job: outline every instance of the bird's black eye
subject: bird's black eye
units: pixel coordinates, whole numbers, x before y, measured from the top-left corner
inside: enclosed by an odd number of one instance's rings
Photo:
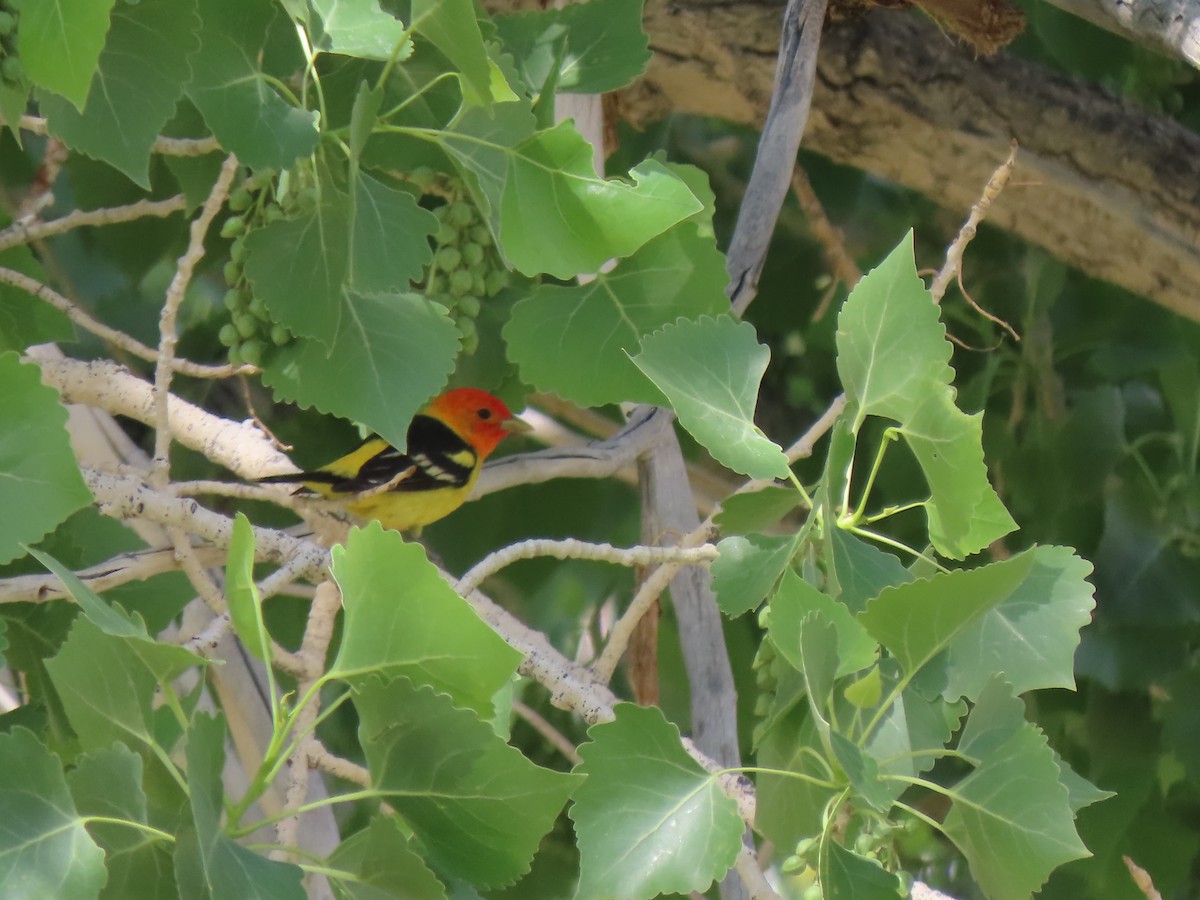
[[[489,420],[492,416],[492,410],[485,408],[478,410],[477,414],[479,418],[483,420]]]

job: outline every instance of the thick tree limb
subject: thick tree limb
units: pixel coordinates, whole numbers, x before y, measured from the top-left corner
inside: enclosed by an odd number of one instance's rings
[[[1170,56],[1180,58],[1200,68],[1200,3],[1195,0],[1052,0],[1054,5],[1111,32]]]
[[[804,145],[835,160],[870,171],[925,194],[953,210],[971,207],[975,189],[1004,158],[1013,137],[1021,144],[1021,180],[1037,187],[1009,190],[989,213],[989,221],[1048,251],[1069,264],[1149,298],[1180,314],[1200,321],[1200,138],[1166,117],[1153,116],[1100,90],[1007,55],[979,60],[921,19],[877,10],[861,19],[829,26],[823,38],[814,101]],[[773,84],[779,7],[752,3],[714,5],[693,0],[648,0],[646,21],[655,55],[646,78],[623,96],[623,110],[636,121],[650,121],[671,112],[702,114],[757,125],[765,116]]]

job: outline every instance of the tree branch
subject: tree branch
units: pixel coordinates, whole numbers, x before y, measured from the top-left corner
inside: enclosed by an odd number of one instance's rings
[[[831,25],[822,39],[813,107],[805,137],[805,147],[909,187],[952,209],[967,209],[976,198],[975,187],[1002,161],[1013,138],[1021,144],[1023,177],[1038,184],[1036,189],[1007,191],[988,216],[990,221],[1091,275],[1108,280],[1187,317],[1200,320],[1200,137],[1167,117],[1153,115],[1100,89],[1005,54],[982,60],[949,41],[930,22],[877,9],[860,18]],[[750,2],[715,4],[691,0],[649,0],[645,20],[655,52],[645,79],[622,95],[622,110],[636,122],[650,122],[672,111],[714,116],[753,125],[762,121],[772,91],[778,7]]]

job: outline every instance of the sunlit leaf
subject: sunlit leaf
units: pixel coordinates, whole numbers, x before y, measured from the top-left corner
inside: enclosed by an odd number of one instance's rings
[[[39,367],[22,363],[15,352],[0,353],[0,509],[9,511],[0,518],[0,565],[23,554],[22,545],[36,542],[73,512],[91,502],[91,495],[84,483],[71,448],[66,428],[67,410],[60,404],[58,391],[42,385]]]
[[[739,851],[744,827],[733,800],[724,794],[714,778],[683,751],[678,730],[655,708],[619,704],[615,721],[590,728],[590,741],[579,749],[584,761],[578,769],[588,778],[576,791],[570,814],[577,832],[581,858],[578,900],[593,898],[650,898],[662,893],[704,892],[731,867]]]
[[[784,478],[789,475],[788,461],[781,448],[767,438],[753,421],[760,383],[770,355],[768,348],[758,343],[753,326],[727,317],[703,317],[697,321],[682,320],[643,338],[641,352],[632,358],[635,364],[665,393],[683,426],[716,460],[734,471],[755,478]]]

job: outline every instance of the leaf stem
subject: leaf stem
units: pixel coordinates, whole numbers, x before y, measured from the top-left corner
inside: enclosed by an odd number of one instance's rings
[[[885,429],[865,485],[861,494],[859,503],[852,514],[837,523],[843,527],[847,525],[856,525],[861,521],[872,489],[888,447],[890,443],[898,440],[899,430],[893,426]]]
[[[296,807],[285,809],[252,824],[230,829],[226,832],[230,837],[237,838],[252,833],[260,828],[269,826],[283,819],[294,817],[318,809],[339,803],[377,798],[387,795],[384,791],[376,789],[368,789],[359,791],[327,797]]]
[[[102,816],[82,816],[81,820],[84,825],[95,824],[104,824],[128,827],[145,833],[157,839],[174,843],[176,840],[175,836],[169,833],[145,824],[131,820]]]

